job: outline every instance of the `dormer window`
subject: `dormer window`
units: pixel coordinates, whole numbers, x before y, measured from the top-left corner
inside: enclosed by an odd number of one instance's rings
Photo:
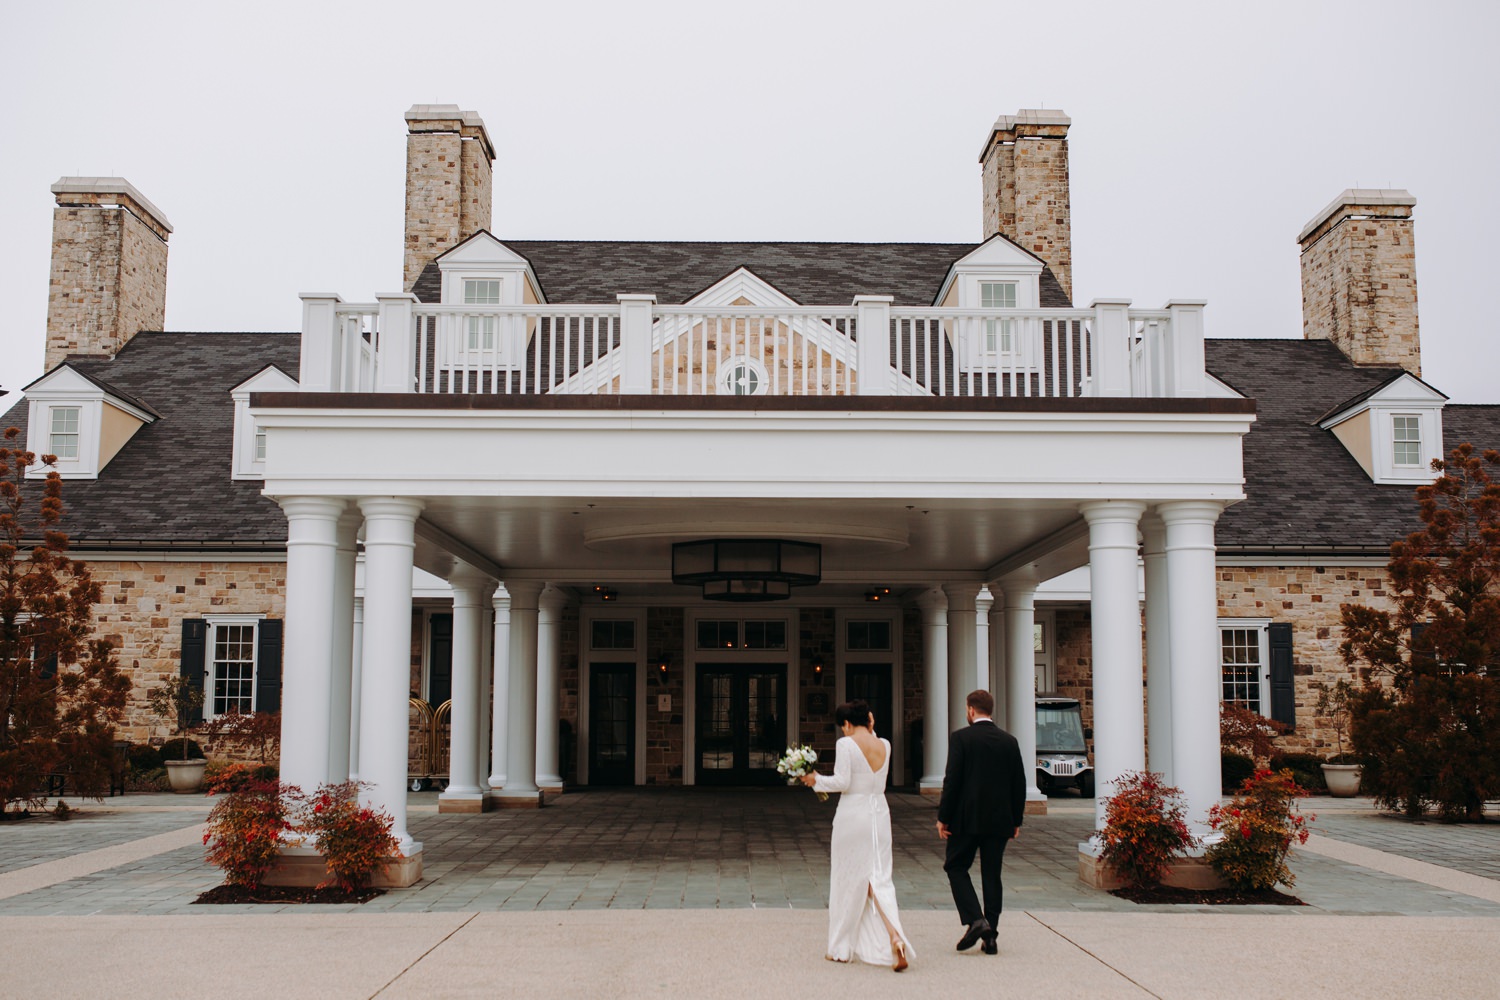
[[[1431,469],[1432,461],[1440,457],[1443,438],[1442,411],[1447,397],[1409,373],[1399,372],[1380,384],[1327,412],[1318,422],[1319,427],[1332,432],[1374,483],[1392,485],[1429,481],[1437,475]]]
[[[467,348],[472,351],[492,351],[495,347],[497,316],[466,316]],[[465,305],[500,305],[501,281],[497,279],[465,279],[463,283],[463,300]]]
[[[140,428],[156,421],[160,416],[149,405],[117,387],[65,362],[25,387],[29,405],[28,414],[27,450],[39,455],[56,455],[56,466],[32,465],[26,472],[28,478],[44,478],[51,470],[68,479],[95,479]]]
[[[80,433],[81,407],[75,406],[55,406],[50,409],[50,429],[48,441],[48,451],[62,461],[77,461],[80,455],[79,439]]]
[[[1008,353],[1013,352],[1014,321],[1010,319],[988,319],[985,326],[984,348],[985,354]],[[986,281],[980,283],[981,307],[987,309],[1013,309],[1017,306],[1016,282],[994,282]]]
[[[1394,465],[1399,467],[1418,468],[1422,467],[1421,421],[1418,415],[1397,414],[1392,417],[1392,433],[1394,457]]]
[[[298,383],[274,365],[270,365],[231,391],[234,408],[234,434],[232,452],[232,478],[236,480],[264,480],[266,473],[266,464],[269,448],[267,430],[259,426],[250,410],[249,399],[252,392],[298,391]]]

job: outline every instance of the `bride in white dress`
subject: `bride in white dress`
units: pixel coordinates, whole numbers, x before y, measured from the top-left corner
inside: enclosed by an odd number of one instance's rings
[[[843,735],[837,743],[833,776],[808,774],[802,782],[818,791],[842,793],[832,823],[828,959],[844,963],[856,957],[864,963],[891,967],[898,973],[907,967],[912,950],[900,922],[892,876],[892,840],[890,814],[885,796],[891,744],[873,733],[873,716],[866,702],[856,701],[839,705],[834,718]]]

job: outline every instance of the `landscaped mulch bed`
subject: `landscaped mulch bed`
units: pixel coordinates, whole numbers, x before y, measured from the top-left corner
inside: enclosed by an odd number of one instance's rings
[[[236,885],[222,884],[199,895],[194,902],[200,904],[338,904],[363,903],[385,894],[386,890],[378,888],[364,888],[352,893],[335,887],[321,889],[304,887],[264,886],[254,889]]]
[[[1126,887],[1110,890],[1110,894],[1140,904],[1274,905],[1300,906],[1305,904],[1299,898],[1274,889],[1256,890],[1213,889],[1196,890],[1159,885],[1147,887]]]

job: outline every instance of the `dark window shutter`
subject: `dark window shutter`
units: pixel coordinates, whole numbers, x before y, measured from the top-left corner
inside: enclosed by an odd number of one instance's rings
[[[1269,670],[1271,718],[1290,726],[1295,726],[1294,686],[1293,679],[1293,648],[1292,627],[1291,623],[1271,623],[1268,628],[1269,634]]]
[[[38,665],[39,676],[41,680],[52,680],[57,676],[58,670],[58,656],[54,653],[49,656]]]
[[[207,622],[203,619],[184,619],[182,623],[182,642],[180,675],[188,680],[202,692],[204,688],[206,673],[206,644]],[[201,707],[191,711],[187,721],[190,726],[197,726],[203,722],[203,711]]]
[[[264,712],[276,712],[280,710],[282,671],[283,620],[264,619],[259,622],[257,645],[256,676],[256,710]]]

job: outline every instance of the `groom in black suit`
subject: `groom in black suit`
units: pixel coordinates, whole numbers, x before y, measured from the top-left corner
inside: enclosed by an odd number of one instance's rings
[[[996,925],[1002,906],[1001,864],[1008,840],[1019,835],[1023,820],[1027,779],[1017,740],[993,722],[994,699],[987,690],[975,690],[966,697],[966,714],[969,725],[951,735],[937,824],[938,835],[946,842],[945,868],[959,915],[968,928],[956,947],[962,952],[982,940],[984,954],[998,954]],[[969,872],[977,852],[980,857],[984,905],[982,911]]]

